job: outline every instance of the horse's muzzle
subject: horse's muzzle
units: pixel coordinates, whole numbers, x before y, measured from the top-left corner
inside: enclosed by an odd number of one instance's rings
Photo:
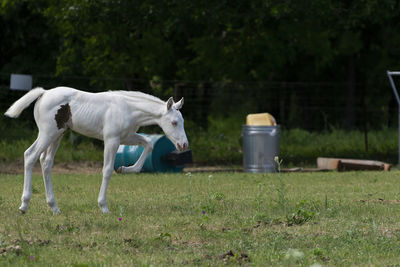
[[[186,151],[184,150],[188,149],[188,143],[186,142],[182,142],[184,143],[179,144],[181,143],[177,143],[178,152],[179,151]]]

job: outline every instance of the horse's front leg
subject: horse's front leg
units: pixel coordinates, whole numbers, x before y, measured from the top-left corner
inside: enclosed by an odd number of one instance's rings
[[[127,167],[122,166],[116,171],[119,173],[127,173],[140,172],[145,162],[148,155],[153,149],[153,145],[150,138],[134,133],[136,134],[132,134],[132,135],[128,141],[129,142],[124,142],[128,145],[140,145],[144,146],[144,148],[143,152],[135,164],[131,166]]]
[[[107,206],[106,199],[106,195],[108,186],[113,170],[115,158],[116,153],[119,146],[120,142],[119,138],[112,138],[110,139],[105,139],[104,142],[104,158],[103,169],[102,174],[103,172],[103,178],[98,198],[98,204],[103,213],[109,213],[109,210]]]

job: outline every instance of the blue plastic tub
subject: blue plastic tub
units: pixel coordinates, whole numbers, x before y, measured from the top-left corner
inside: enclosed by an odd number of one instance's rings
[[[184,165],[180,165],[176,166],[166,159],[170,153],[176,150],[174,144],[164,135],[145,135],[150,138],[153,145],[153,150],[148,156],[141,171],[144,172],[180,172],[184,169]],[[136,163],[145,148],[142,146],[134,146],[120,145],[116,155],[114,166],[115,171],[122,166],[130,166]]]

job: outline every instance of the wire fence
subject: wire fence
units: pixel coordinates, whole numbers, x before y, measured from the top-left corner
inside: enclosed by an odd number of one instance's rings
[[[209,117],[234,117],[244,122],[247,114],[251,113],[270,112],[281,126],[288,129],[295,128],[301,128],[312,131],[329,130],[333,128],[358,129],[364,131],[375,128],[397,126],[397,107],[389,83],[380,85],[381,90],[368,90],[361,84],[344,83],[282,82],[219,82],[197,81],[151,81],[116,78],[69,76],[38,75],[33,77],[33,85],[43,87],[47,89],[59,86],[68,86],[87,91],[95,92],[109,90],[138,90],[155,95],[165,100],[172,94],[177,102],[181,96],[185,98],[183,113],[186,120],[192,120],[206,129]],[[26,92],[10,90],[10,74],[0,73],[0,111],[4,113],[9,106]],[[22,118],[33,121],[32,112],[24,112]]]

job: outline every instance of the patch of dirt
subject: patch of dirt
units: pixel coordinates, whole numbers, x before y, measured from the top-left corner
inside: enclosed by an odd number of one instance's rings
[[[241,172],[243,171],[241,166],[203,166],[189,165],[185,167],[183,171],[187,173],[211,172]]]
[[[57,174],[101,174],[102,170],[102,162],[96,162],[84,161],[80,162],[67,162],[55,163],[52,169],[52,173]],[[214,172],[241,172],[242,170],[240,166],[200,166],[190,165],[185,167],[183,171],[185,173],[191,173]],[[0,174],[24,174],[24,165],[23,161],[18,161],[9,163],[0,162]],[[33,172],[35,174],[41,174],[41,169],[39,161],[35,165]]]
[[[55,163],[52,169],[52,173],[57,174],[71,174],[75,173],[80,174],[101,174],[102,168],[102,162],[65,162],[63,163]],[[24,165],[22,161],[21,162],[5,163],[0,163],[0,173],[5,174],[24,174]],[[37,174],[41,174],[41,168],[39,163],[36,163],[32,173]]]

